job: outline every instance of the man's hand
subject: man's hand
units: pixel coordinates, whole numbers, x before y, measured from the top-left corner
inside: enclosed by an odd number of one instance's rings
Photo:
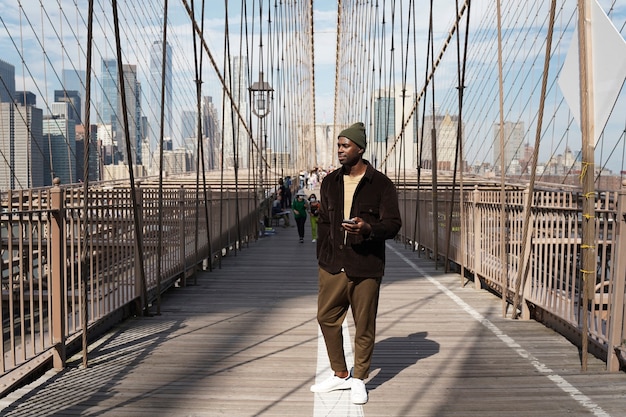
[[[359,234],[367,236],[371,233],[371,225],[363,220],[363,219],[359,217],[355,217],[350,220],[354,220],[355,223],[342,223],[342,225],[346,231],[350,234]]]

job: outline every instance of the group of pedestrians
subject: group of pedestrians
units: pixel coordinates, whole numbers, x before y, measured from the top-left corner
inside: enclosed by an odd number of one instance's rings
[[[304,243],[305,228],[305,224],[308,217],[310,220],[312,242],[317,242],[317,225],[318,213],[320,205],[314,192],[307,198],[304,190],[300,189],[296,194],[295,198],[290,205],[297,228],[300,243]],[[274,203],[273,216],[285,217],[284,223],[288,228],[289,224],[288,214],[286,215],[284,200],[281,196],[285,192],[279,192]],[[282,185],[282,178],[279,182],[279,186]]]

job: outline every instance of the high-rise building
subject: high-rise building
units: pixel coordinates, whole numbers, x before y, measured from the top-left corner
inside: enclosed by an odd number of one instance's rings
[[[0,102],[12,102],[15,92],[15,68],[13,65],[6,62],[0,59]]]
[[[404,122],[408,118],[413,105],[413,95],[407,92],[413,90],[408,86],[404,93],[400,86],[390,90],[384,89],[377,90],[373,98],[371,128],[368,134],[368,148],[366,152],[367,157],[375,167],[382,170],[412,168],[416,167],[416,151],[414,143],[414,125],[413,116],[403,131]]]
[[[43,136],[48,140],[50,152],[50,163],[54,177],[58,177],[61,181],[61,184],[71,184],[77,182],[78,178],[76,174],[76,131],[75,124],[73,120],[68,119],[69,109],[69,104],[65,102],[52,103],[50,107],[51,115],[43,117]]]
[[[419,131],[417,136],[418,142],[422,148],[421,157],[421,167],[428,169],[433,169],[433,154],[432,150],[433,140],[433,125],[435,129],[435,141],[436,147],[437,169],[451,171],[455,168],[458,130],[458,116],[447,114],[435,114],[433,117],[432,113],[426,116],[423,122],[423,130]],[[462,168],[457,164],[457,169]],[[462,128],[462,137],[464,130]]]
[[[81,102],[80,113],[81,116],[87,114],[85,113],[86,87],[86,80],[85,71],[81,70],[67,69],[62,69],[62,89],[69,91],[77,91]],[[76,123],[83,123],[82,117],[80,121],[76,119]],[[95,109],[91,111],[91,116],[95,115]]]
[[[523,157],[524,129],[524,122],[513,122],[505,121],[503,131],[504,153],[504,169],[507,174],[519,174],[521,171],[520,161]],[[499,122],[493,125],[494,142],[493,161],[494,167],[501,167],[501,154],[500,129]]]
[[[218,168],[222,149],[220,124],[217,110],[212,101],[212,96],[204,96],[201,103],[202,115],[202,128],[204,137],[206,138],[204,150],[205,160],[205,169],[210,170]]]
[[[29,91],[16,91],[14,94],[14,101],[18,104],[22,105],[23,106],[36,106],[36,95],[33,93]]]
[[[97,135],[97,125],[90,125],[89,149],[88,168],[87,172],[89,181],[96,181],[100,180],[100,162]],[[85,125],[79,124],[75,126],[76,132],[76,167],[77,177],[80,182],[85,180],[84,154],[85,140],[86,137],[84,126]]]
[[[140,103],[141,91],[141,86],[137,79],[137,72],[136,65],[124,64],[123,66],[125,103],[127,107],[128,137],[130,141],[131,155],[127,155],[126,135],[123,124],[124,120],[123,117],[122,100],[118,99],[118,115],[120,115],[120,119],[117,130],[118,151],[122,154],[123,161],[127,164],[132,163],[134,165],[141,164],[141,130],[140,126],[141,120],[141,107]]]
[[[369,153],[371,160],[370,162],[377,168],[380,169],[380,164],[384,160],[387,150],[388,142],[393,140],[395,136],[395,101],[393,97],[388,94],[385,90],[380,90],[374,99],[373,108],[373,127],[369,135]]]
[[[181,139],[185,140],[191,138],[197,138],[197,111],[192,111],[184,110],[181,114]]]
[[[117,114],[118,104],[118,78],[117,61],[114,59],[102,59],[101,75],[102,93],[100,105],[99,117],[98,124],[110,125],[115,141],[115,133],[117,132],[118,118]]]
[[[232,93],[232,103],[227,96],[224,108],[231,110],[225,114],[224,127],[224,147],[223,151],[224,157],[223,166],[229,168],[235,167],[235,159],[239,168],[249,168],[250,141],[248,133],[233,107],[237,107],[244,118],[247,118],[249,114],[249,95],[248,60],[247,56],[237,56],[232,57],[231,68],[231,72],[226,72],[225,79]],[[257,137],[256,142],[262,142]],[[259,143],[260,148],[264,145]]]
[[[77,124],[82,124],[82,110],[81,97],[78,91],[74,90],[54,90],[54,102],[66,102],[69,104],[68,109],[69,113],[68,115],[68,119],[72,120]]]
[[[0,141],[0,153],[2,157],[0,161],[0,189],[26,189],[45,186],[51,184],[50,171],[46,158],[48,147],[42,135],[42,110],[33,106],[16,104],[7,102],[0,104],[0,137],[8,139]]]
[[[150,75],[148,96],[150,104],[147,109],[148,126],[149,132],[150,148],[152,152],[159,149],[161,126],[161,105],[164,105],[163,137],[172,137],[172,50],[170,45],[166,42],[166,59],[165,72],[163,75],[163,52],[162,41],[157,40],[153,42],[150,52]],[[162,87],[164,82],[164,99],[162,102]]]

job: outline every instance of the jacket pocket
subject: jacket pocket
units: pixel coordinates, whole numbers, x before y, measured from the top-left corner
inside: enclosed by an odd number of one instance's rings
[[[379,207],[376,205],[363,203],[358,206],[359,217],[363,218],[365,221],[371,224],[374,223],[379,223],[380,219]]]

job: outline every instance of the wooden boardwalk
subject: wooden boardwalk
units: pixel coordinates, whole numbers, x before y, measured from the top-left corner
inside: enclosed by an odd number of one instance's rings
[[[197,285],[173,289],[164,296],[160,315],[133,318],[119,325],[91,346],[89,368],[81,369],[81,357],[72,358],[67,369],[58,373],[51,371],[35,382],[0,400],[1,416],[428,416],[498,417],[506,416],[626,416],[626,373],[606,374],[603,363],[591,357],[587,373],[581,373],[578,349],[556,333],[533,321],[515,321],[501,317],[501,301],[487,291],[476,291],[471,284],[462,287],[460,276],[436,270],[432,261],[421,258],[397,242],[388,243],[388,262],[381,295],[376,348],[368,387],[371,400],[364,406],[353,406],[349,400],[349,391],[321,394],[310,393],[310,385],[329,374],[315,319],[317,281],[315,247],[310,238],[299,244],[296,229],[292,227],[263,238],[223,260],[221,268],[197,274]]]

